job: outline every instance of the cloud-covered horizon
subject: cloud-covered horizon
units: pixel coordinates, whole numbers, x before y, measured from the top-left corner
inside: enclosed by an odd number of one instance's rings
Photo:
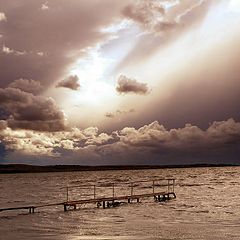
[[[229,163],[239,163],[240,123],[232,119],[223,121],[214,122],[205,130],[187,123],[184,127],[176,129],[167,129],[156,121],[137,129],[130,127],[126,127],[121,130],[113,132],[109,134],[99,131],[97,127],[92,127],[85,129],[73,128],[59,132],[42,132],[31,130],[15,130],[8,126],[8,121],[0,120],[0,138],[1,142],[5,147],[6,162],[14,162],[20,157],[19,162],[26,163],[36,163],[41,158],[43,164],[52,163],[59,157],[59,163],[70,164],[85,164],[89,165],[114,164],[178,164],[194,163],[205,162],[217,163],[225,160],[222,158],[227,152],[229,159]],[[146,158],[149,158],[146,163]]]

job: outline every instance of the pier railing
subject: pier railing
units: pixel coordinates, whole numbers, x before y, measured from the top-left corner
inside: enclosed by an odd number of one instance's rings
[[[140,202],[140,198],[153,197],[156,202],[160,202],[169,200],[173,198],[176,198],[176,194],[174,193],[175,179],[155,179],[153,180],[147,180],[131,182],[121,183],[117,182],[82,185],[66,186],[66,201],[62,202],[41,204],[42,205],[33,205],[17,207],[0,208],[0,212],[7,211],[22,210],[27,209],[30,213],[34,213],[36,209],[47,207],[53,207],[62,205],[64,207],[64,211],[71,209],[77,209],[77,205],[93,203],[97,204],[97,208],[101,206],[105,209],[107,207],[114,207],[119,205],[122,201],[126,201],[130,203],[134,201]]]
[[[96,199],[106,197],[111,197],[132,196],[134,195],[148,192],[153,194],[158,192],[173,193],[175,185],[175,179],[170,178],[168,179],[160,179],[148,180],[129,182],[124,183],[124,182],[118,183],[120,182],[113,182],[93,184],[78,185],[66,186],[66,202],[71,201],[83,199]]]

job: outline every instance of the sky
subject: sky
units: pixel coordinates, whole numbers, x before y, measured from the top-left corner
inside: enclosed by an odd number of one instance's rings
[[[116,165],[139,164],[150,165],[216,163],[240,164],[240,113],[239,109],[240,89],[240,0],[123,0],[119,1],[107,0],[22,0],[0,1],[0,163],[20,163],[40,165],[74,164],[85,165]]]

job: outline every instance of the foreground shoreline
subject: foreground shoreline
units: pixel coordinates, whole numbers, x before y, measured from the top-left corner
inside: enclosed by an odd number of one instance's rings
[[[92,171],[96,171],[119,170],[135,170],[156,169],[160,169],[181,168],[192,168],[215,167],[236,167],[240,166],[239,164],[200,164],[178,165],[110,165],[94,166],[72,165],[57,165],[41,166],[21,164],[0,164],[0,174],[4,174],[27,173],[36,173],[59,172],[71,172]]]

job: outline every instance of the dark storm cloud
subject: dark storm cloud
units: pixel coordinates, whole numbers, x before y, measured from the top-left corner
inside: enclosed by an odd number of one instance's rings
[[[57,87],[70,88],[68,89],[74,90],[78,90],[80,88],[79,79],[77,75],[72,75],[67,78],[59,82],[56,86]]]
[[[10,83],[8,87],[12,88],[16,88],[22,90],[22,91],[31,93],[35,94],[41,92],[43,88],[40,82],[30,79],[31,80],[25,79],[18,79],[16,80],[15,80],[11,83]]]
[[[86,54],[86,48],[94,46],[95,44],[105,40],[109,37],[106,33],[101,32],[100,29],[118,19],[119,13],[128,1],[115,2],[108,0],[99,1],[95,0],[89,1],[78,1],[72,0],[68,1],[60,0],[53,0],[48,2],[23,0],[22,1],[14,0],[10,1],[0,0],[1,10],[1,15],[0,34],[2,34],[0,41],[1,46],[5,46],[5,50],[0,52],[0,87],[6,87],[10,82],[21,78],[38,80],[46,88],[58,79],[61,79],[66,73],[67,68],[78,58]]]
[[[149,89],[147,85],[147,84],[139,82],[137,80],[129,78],[123,75],[120,75],[120,76],[118,79],[116,90],[118,93],[123,94],[127,94],[132,93],[137,94],[144,95],[149,93]]]
[[[36,96],[30,93],[14,88],[6,88],[4,89],[0,88],[0,108],[4,109],[9,115],[7,120],[8,124],[11,128],[29,129],[41,131],[57,131],[65,129],[65,118],[63,112],[59,110],[52,98],[46,98],[42,96]]]

